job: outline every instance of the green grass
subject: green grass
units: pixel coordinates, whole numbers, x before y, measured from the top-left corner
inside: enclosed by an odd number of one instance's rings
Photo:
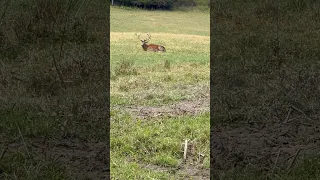
[[[111,104],[123,104],[125,98],[127,100],[127,104],[144,105],[156,105],[167,104],[183,100],[195,98],[200,94],[208,92],[209,86],[208,77],[209,79],[209,71],[207,66],[201,65],[193,66],[193,64],[188,63],[184,63],[184,65],[177,66],[171,65],[170,70],[160,70],[153,68],[141,69],[137,70],[139,74],[130,76],[121,76],[116,79],[111,81]],[[163,65],[158,65],[157,67],[165,66]]]
[[[185,12],[177,11],[144,11],[137,9],[123,9],[116,7],[110,7],[110,32],[141,32],[148,33],[146,32],[155,33],[182,34],[209,36],[210,29],[209,22],[209,12],[189,11]]]
[[[139,31],[140,28],[131,23],[131,32],[112,32],[113,26],[128,24],[120,21],[112,17],[117,17],[122,13],[131,13],[131,11],[115,8],[111,8],[111,15],[111,37],[110,41],[111,61],[111,104],[124,104],[122,103],[141,105],[157,105],[170,103],[191,98],[198,94],[198,92],[209,87],[209,58],[210,42],[208,36],[201,36],[197,34],[170,34],[166,31],[163,33],[151,33],[152,37],[151,42],[164,45],[167,49],[167,53],[151,53],[143,51],[140,42],[134,34]],[[137,14],[133,17],[145,19],[143,13],[152,13],[156,15],[159,13],[168,18],[172,17],[177,18],[175,13],[182,14],[186,14],[181,23],[185,23],[184,30],[180,33],[192,33],[193,24],[185,25],[194,22],[186,17],[190,14],[194,14],[196,12],[170,12],[156,11],[154,12],[133,10]],[[209,25],[204,23],[209,16],[206,14],[197,12],[196,15],[203,24],[198,28],[207,29]],[[145,26],[148,32],[156,31],[156,27],[149,24]],[[181,24],[167,22],[166,25],[175,25],[177,29]]]
[[[112,136],[110,143],[111,152],[112,176],[118,179],[118,173],[123,167],[119,166],[117,162],[119,161],[117,157],[123,160],[126,156],[127,163],[133,165],[130,166],[132,171],[126,170],[128,178],[135,173],[133,170],[138,166],[132,164],[140,164],[140,166],[146,164],[151,164],[163,167],[179,167],[181,163],[183,155],[182,145],[185,139],[196,140],[198,144],[197,147],[198,151],[205,154],[208,162],[209,152],[208,140],[210,135],[209,125],[209,112],[195,117],[193,116],[183,116],[175,118],[170,118],[160,119],[153,121],[133,120],[129,114],[122,114],[119,112],[114,111],[112,114],[113,119],[111,131]],[[206,167],[207,169],[209,166],[207,162]]]
[[[124,159],[126,158],[119,158],[119,155],[114,155],[116,156],[111,155],[111,159],[114,159],[110,164],[111,169],[113,169],[112,173],[114,173],[110,175],[117,175],[112,177],[115,179],[119,179],[117,180],[126,179],[162,179],[160,180],[174,179],[174,176],[169,174],[168,173],[159,171],[159,172],[154,171],[146,169],[142,167],[138,164],[134,162],[129,162]]]
[[[177,170],[183,163],[183,153],[181,146],[185,139],[194,140],[197,144],[198,152],[205,153],[203,168],[209,170],[209,121],[210,117],[208,112],[194,116],[186,115],[171,117],[160,117],[147,120],[141,119],[125,108],[130,105],[137,106],[144,106],[148,108],[165,106],[188,100],[196,100],[202,96],[209,96],[209,53],[210,49],[209,32],[209,13],[197,11],[188,11],[184,12],[178,11],[147,11],[128,8],[124,9],[111,7],[110,27],[111,75],[110,89],[111,99],[111,176],[116,179],[180,179],[191,178],[186,172]],[[141,38],[146,38],[146,33],[151,33],[150,43],[160,44],[166,47],[167,53],[144,52],[141,46],[141,42],[136,37],[136,33],[141,34]],[[154,168],[147,168],[149,166]]]
[[[151,33],[151,38],[150,43],[160,44],[166,47],[167,53],[156,53],[152,54],[141,51],[142,49],[140,40],[135,36],[135,32],[122,33],[116,32],[111,32],[110,48],[111,58],[115,60],[111,62],[111,66],[112,65],[121,60],[129,60],[140,66],[144,66],[157,65],[167,59],[171,64],[180,64],[186,62],[209,63],[208,55],[210,48],[210,41],[209,36],[205,36],[182,34],[155,33]],[[145,32],[140,38],[147,38]]]
[[[209,126],[209,113],[195,117],[191,116],[183,116],[175,118],[167,118],[154,121],[132,120],[128,114],[125,114],[118,117],[114,115],[114,123],[110,132],[115,136],[110,140],[111,148],[117,152],[122,152],[122,155],[134,159],[141,160],[147,162],[159,162],[160,165],[171,166],[176,166],[183,153],[180,148],[181,143],[183,143],[185,139],[196,139],[203,145],[198,148],[208,153],[209,147],[205,146],[208,140],[210,134],[208,126]],[[118,131],[118,129],[122,129],[124,131]],[[113,114],[118,114],[117,112],[113,112]],[[166,156],[169,161],[166,161]],[[160,156],[157,156],[158,152]],[[165,155],[167,152],[168,156]]]

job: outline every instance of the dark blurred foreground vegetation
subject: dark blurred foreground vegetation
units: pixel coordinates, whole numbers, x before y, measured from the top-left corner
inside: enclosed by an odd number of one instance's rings
[[[109,22],[107,20],[108,16],[108,3],[101,1],[64,0],[48,0],[14,1],[5,0],[0,2],[0,150],[5,152],[0,159],[0,179],[51,179],[55,177],[59,179],[66,179],[72,172],[72,168],[65,172],[65,164],[60,164],[45,154],[55,152],[43,145],[44,152],[40,153],[31,144],[36,141],[47,139],[58,142],[62,140],[67,141],[83,139],[87,141],[106,142],[107,96],[107,63],[109,58],[107,38]],[[79,172],[83,170],[74,170]]]
[[[320,119],[320,95],[319,91],[320,77],[320,40],[320,20],[319,1],[305,0],[292,1],[288,0],[282,1],[242,1],[238,0],[232,1],[221,1],[217,0],[212,2],[211,19],[211,55],[212,59],[211,78],[214,94],[213,99],[214,119],[216,123],[221,122],[236,124],[243,123],[251,123],[282,120],[286,117],[289,110],[295,107],[306,113],[312,119]]]
[[[313,0],[285,0],[281,1],[275,0],[268,1],[238,0],[213,0],[211,6],[211,85],[212,133],[216,132],[219,127],[225,127],[230,130],[227,134],[236,140],[248,138],[250,142],[256,134],[240,129],[253,128],[264,133],[261,139],[273,140],[272,127],[280,127],[279,131],[290,125],[300,127],[308,127],[315,130],[297,132],[293,128],[289,128],[289,132],[294,135],[289,137],[283,144],[272,144],[270,148],[286,148],[310,145],[318,141],[308,142],[294,137],[305,136],[311,139],[318,136],[318,129],[320,122],[320,40],[320,2]],[[235,167],[225,167],[224,171],[219,168],[212,155],[212,162],[216,163],[212,168],[215,175],[223,179],[237,179],[241,180],[260,179],[307,180],[318,179],[320,173],[319,168],[319,155],[310,153],[308,157],[300,154],[296,162],[285,168],[280,162],[281,154],[278,163],[274,154],[268,158],[272,160],[268,167],[262,167],[255,164],[244,164],[257,157],[263,157],[265,152],[254,149],[247,144],[238,143],[236,147],[241,147],[239,151],[231,149],[235,155],[242,149],[247,153],[253,153],[252,157],[243,155],[238,162],[244,163]],[[211,152],[219,152],[219,149],[211,148]],[[233,162],[232,158],[223,160]],[[229,142],[223,142],[227,147]],[[218,138],[212,135],[211,139]]]

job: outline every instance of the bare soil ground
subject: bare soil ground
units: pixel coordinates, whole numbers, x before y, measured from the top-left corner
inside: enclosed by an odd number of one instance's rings
[[[211,132],[212,134],[211,144],[213,163],[213,167],[215,171],[215,176],[218,177],[231,168],[239,166],[242,167],[247,167],[251,165],[266,170],[264,171],[270,173],[275,166],[277,167],[288,168],[292,166],[294,160],[298,160],[300,156],[309,155],[318,155],[320,151],[320,123],[302,116],[299,116],[294,118],[287,118],[286,120],[276,123],[254,124],[249,127],[234,127],[219,125],[212,128]]]
[[[152,170],[157,171],[172,173],[178,174],[184,178],[185,180],[185,178],[197,180],[209,180],[210,178],[210,172],[209,170],[204,168],[199,164],[190,164],[190,161],[189,163],[185,163],[180,166],[177,168],[173,168],[160,166],[148,164],[149,165],[141,164],[140,165],[141,167]]]
[[[170,105],[156,106],[116,106],[112,108],[116,109],[120,109],[125,111],[129,113],[138,118],[143,119],[157,118],[164,117],[174,117],[184,115],[196,115],[203,112],[209,112],[210,102],[209,94],[206,95],[197,99],[181,101]]]
[[[89,142],[84,140],[74,139],[69,139],[57,141],[51,140],[44,138],[37,138],[39,139],[34,139],[29,143],[28,150],[52,160],[66,167],[67,172],[71,175],[72,179],[107,179],[107,171],[109,171],[105,165],[110,162],[107,158],[107,148],[105,142]],[[24,150],[25,148],[23,143],[11,142],[13,143],[8,144],[8,148],[7,153],[14,152],[18,150]]]

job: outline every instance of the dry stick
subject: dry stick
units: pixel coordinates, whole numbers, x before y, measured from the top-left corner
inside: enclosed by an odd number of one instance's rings
[[[23,82],[27,82],[27,81],[17,77],[13,75],[11,75],[12,78],[19,81]]]
[[[286,117],[285,121],[283,122],[287,123],[289,119],[289,117],[292,111],[292,109],[290,108]]]
[[[187,154],[188,143],[188,139],[185,140],[184,153],[184,160],[186,160]]]
[[[276,174],[274,174],[274,176],[281,180],[283,180],[281,177]]]
[[[293,159],[290,164],[287,168],[287,175],[289,172],[290,167],[291,168],[295,161],[298,155],[301,150],[302,149],[298,149]]]
[[[303,111],[292,105],[291,106],[291,107],[303,114],[307,120],[312,121]]]
[[[75,14],[74,18],[76,18],[79,12],[83,5],[86,0],[83,0],[80,6]]]
[[[4,156],[9,147],[9,144],[13,143],[18,139],[20,138],[16,137],[14,138],[10,141],[5,143],[5,147],[1,153],[0,157],[0,161]],[[14,105],[15,107],[15,104]]]
[[[271,175],[273,175],[274,171],[276,166],[281,152],[281,148],[279,148],[277,155],[277,157],[275,163],[271,172]]]
[[[54,54],[52,52],[52,56],[54,63],[54,65],[60,80],[62,85],[64,88],[65,90],[66,88],[65,83],[59,70],[57,64]],[[62,57],[63,46],[64,44],[64,41],[62,41],[60,46],[59,59],[60,61]]]
[[[288,160],[292,158],[297,154],[294,154],[285,159],[285,161],[290,161]]]
[[[16,121],[15,123],[18,129],[19,133],[20,136],[26,150],[27,154],[29,158],[30,160],[31,158],[31,157],[27,147],[24,139],[21,132],[19,125],[18,125]]]
[[[0,160],[3,158],[8,148],[8,145],[6,145],[6,146],[1,153],[0,158]]]

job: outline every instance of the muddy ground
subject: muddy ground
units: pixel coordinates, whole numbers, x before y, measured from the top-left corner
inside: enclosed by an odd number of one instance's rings
[[[184,115],[196,115],[204,112],[208,112],[209,110],[210,104],[210,100],[208,96],[206,96],[201,98],[192,100],[188,100],[180,101],[180,102],[168,105],[158,106],[137,106],[133,105],[127,106],[122,106],[114,107],[114,108],[119,110],[121,109],[131,114],[136,118],[145,119],[165,117],[174,117]]]
[[[109,170],[106,165],[109,161],[107,158],[107,148],[105,142],[88,142],[83,140],[75,139],[69,139],[58,141],[51,140],[44,138],[39,138],[27,144],[29,151],[41,155],[36,158],[48,158],[66,167],[67,172],[70,174],[73,179],[85,180],[86,179],[107,179]],[[8,145],[7,153],[14,152],[18,150],[24,151],[25,147],[23,143],[13,142]],[[41,159],[33,159],[37,162],[41,162]]]
[[[315,155],[320,154],[320,123],[309,118],[297,111],[295,115],[288,114],[286,119],[271,123],[244,125],[241,127],[234,127],[219,125],[217,125],[211,129],[211,146],[213,162],[214,176],[218,179],[228,170],[234,167],[245,167],[252,166],[263,170],[266,174],[271,173],[274,167],[289,168],[296,162],[305,155]]]

